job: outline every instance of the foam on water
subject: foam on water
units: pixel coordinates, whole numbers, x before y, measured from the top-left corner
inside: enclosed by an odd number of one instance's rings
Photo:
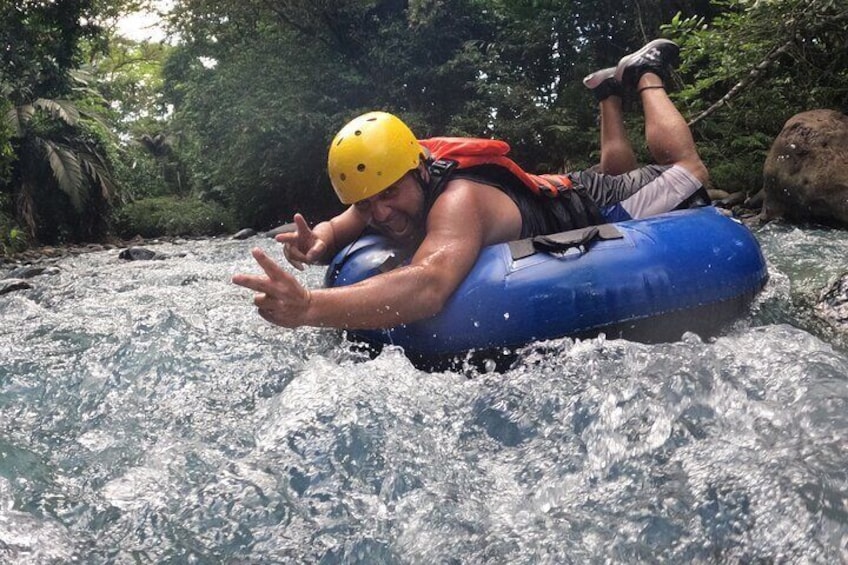
[[[848,356],[803,316],[798,304],[836,273],[834,255],[845,256],[846,239],[828,232],[768,228],[759,233],[771,267],[771,282],[751,315],[719,338],[705,342],[693,334],[676,343],[649,345],[617,340],[560,340],[528,346],[506,373],[424,373],[391,347],[374,359],[350,349],[338,334],[322,329],[283,330],[268,325],[253,312],[249,293],[228,283],[233,272],[255,270],[247,250],[254,242],[215,241],[157,246],[169,259],[124,264],[113,251],[60,260],[58,275],[33,278],[34,289],[0,296],[0,561],[12,563],[251,562],[334,563],[748,561],[831,562],[848,561]],[[320,284],[320,268],[296,275],[312,285]],[[273,241],[258,243],[278,255]]]

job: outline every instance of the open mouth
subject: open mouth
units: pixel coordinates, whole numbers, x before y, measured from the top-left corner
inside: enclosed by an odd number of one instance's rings
[[[394,216],[383,222],[380,222],[377,226],[379,230],[393,237],[404,237],[409,230],[409,219],[402,216]]]

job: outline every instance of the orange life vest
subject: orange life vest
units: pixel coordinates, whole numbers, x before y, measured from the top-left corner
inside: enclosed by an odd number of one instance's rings
[[[544,194],[555,198],[563,190],[568,190],[573,188],[572,182],[567,176],[550,174],[537,175],[526,172],[510,158],[506,156],[510,150],[508,143],[498,140],[475,138],[437,137],[418,141],[430,153],[430,157],[436,162],[443,161],[455,162],[457,168],[462,169],[482,165],[496,165],[506,169],[524,185],[536,194]]]

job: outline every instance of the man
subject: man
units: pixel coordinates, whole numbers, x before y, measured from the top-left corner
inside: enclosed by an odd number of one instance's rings
[[[635,53],[622,58],[618,65],[589,75],[583,82],[599,100],[601,111],[601,172],[578,172],[562,177],[529,175],[531,181],[506,157],[494,156],[475,167],[475,157],[461,157],[470,165],[455,170],[434,165],[427,148],[439,146],[417,139],[402,121],[387,113],[373,112],[354,119],[339,132],[330,148],[328,167],[334,189],[342,202],[351,205],[345,212],[310,229],[302,215],[295,214],[296,232],[277,236],[290,263],[301,270],[304,264],[324,263],[369,227],[414,250],[409,264],[347,287],[308,290],[257,247],[252,253],[265,275],[235,275],[232,282],[255,291],[254,303],[263,319],[285,327],[313,326],[357,329],[386,328],[430,317],[438,313],[472,268],[483,246],[609,221],[650,216],[677,208],[702,188],[709,175],[697,152],[689,128],[666,94],[662,80],[668,68],[677,61],[678,47],[668,40],[654,40]],[[622,96],[626,91],[638,95],[643,105],[647,146],[658,165],[637,169],[634,153],[626,137],[622,113]],[[535,191],[523,185],[537,184]]]

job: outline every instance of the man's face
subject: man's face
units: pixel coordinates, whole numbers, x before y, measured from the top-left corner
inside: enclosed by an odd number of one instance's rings
[[[409,244],[418,243],[423,237],[426,219],[424,193],[418,182],[410,171],[398,181],[385,190],[369,198],[357,202],[354,206],[370,226],[392,239],[403,244]]]

